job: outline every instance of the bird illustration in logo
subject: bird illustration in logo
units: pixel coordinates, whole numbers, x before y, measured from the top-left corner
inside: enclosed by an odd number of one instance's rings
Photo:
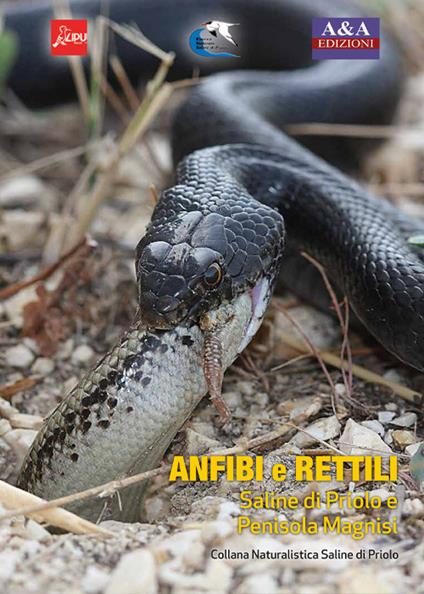
[[[217,32],[229,42],[237,47],[239,46],[234,40],[228,28],[235,26],[240,24],[238,23],[228,23],[220,21],[214,20],[208,22],[202,23],[210,33],[216,37],[217,37]]]
[[[59,28],[60,33],[58,35],[56,41],[51,45],[55,48],[59,46],[60,45],[65,46],[67,45],[65,40],[66,38],[67,33],[71,33],[71,29],[70,29],[64,25],[61,25]]]

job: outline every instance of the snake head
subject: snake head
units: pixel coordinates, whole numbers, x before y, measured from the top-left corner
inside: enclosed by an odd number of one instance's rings
[[[277,212],[256,202],[250,197],[241,205],[240,200],[220,198],[218,206],[210,202],[212,212],[205,209],[203,204],[198,204],[199,208],[187,212],[187,190],[182,198],[181,187],[177,186],[163,193],[146,234],[137,246],[136,265],[141,321],[151,328],[168,329],[180,324],[198,322],[201,316],[224,303],[228,303],[247,290],[252,289],[260,279],[266,277],[272,283],[277,271],[282,249],[284,231],[282,218]],[[191,207],[196,206],[196,198],[192,198]]]

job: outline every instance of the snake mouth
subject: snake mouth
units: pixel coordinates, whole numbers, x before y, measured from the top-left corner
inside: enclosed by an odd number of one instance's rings
[[[250,321],[246,329],[245,335],[240,345],[238,352],[241,353],[248,345],[255,335],[261,324],[271,296],[271,284],[268,278],[261,278],[250,291],[252,313]]]

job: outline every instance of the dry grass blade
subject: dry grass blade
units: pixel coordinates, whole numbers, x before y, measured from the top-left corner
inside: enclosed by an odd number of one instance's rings
[[[155,56],[163,62],[168,63],[168,67],[170,67],[173,61],[173,56],[172,56],[160,48],[146,37],[144,35],[139,29],[133,26],[118,24],[105,17],[100,17],[105,20],[110,28],[116,33],[124,39],[143,50]]]
[[[302,337],[311,352],[315,356],[321,367],[331,389],[331,402],[334,415],[337,417],[336,402],[337,404],[338,397],[335,385],[327,368],[324,360],[320,352],[316,348],[303,331],[301,327],[281,304],[275,301],[276,306],[296,329]],[[280,333],[282,337],[286,333]],[[286,343],[291,346],[291,343]]]
[[[94,534],[99,536],[108,537],[115,536],[112,532],[83,519],[76,515],[66,510],[57,508],[41,509],[47,502],[36,496],[11,485],[3,481],[0,481],[0,502],[6,509],[21,507],[38,507],[38,511],[26,514],[38,522],[48,524],[76,534]]]
[[[123,66],[121,62],[117,55],[112,55],[109,60],[111,68],[120,84],[122,90],[124,94],[127,101],[128,105],[132,111],[136,110],[139,104],[139,99],[136,92],[131,83]]]
[[[99,139],[103,125],[104,113],[104,98],[106,94],[102,87],[106,84],[105,77],[105,70],[107,58],[108,40],[108,29],[103,18],[96,18],[94,26],[90,68],[91,75],[90,80],[90,116],[88,124],[89,126],[89,137]]]
[[[53,166],[57,164],[83,155],[88,150],[86,145],[64,150],[51,155],[49,155],[17,167],[8,172],[0,177],[0,182],[13,177],[17,177],[45,169]]]
[[[342,344],[340,357],[342,361],[347,357],[347,372],[342,366],[342,375],[348,398],[351,398],[353,377],[352,376],[352,354],[349,339],[349,304],[346,296],[344,300],[345,316],[343,316],[337,297],[324,268],[318,261],[305,252],[302,252],[302,256],[310,262],[319,272],[329,295],[338,319],[342,334]]]
[[[352,372],[354,376],[373,384],[381,385],[390,389],[397,395],[416,406],[422,406],[423,395],[417,392],[399,384],[386,379],[380,375],[355,364],[352,364]],[[311,348],[308,342],[303,343],[288,333],[284,332],[280,332],[283,341],[291,347],[301,353],[309,353]],[[320,358],[326,363],[339,369],[342,367],[347,368],[346,362],[341,360],[338,356],[328,352],[323,351],[319,351]]]

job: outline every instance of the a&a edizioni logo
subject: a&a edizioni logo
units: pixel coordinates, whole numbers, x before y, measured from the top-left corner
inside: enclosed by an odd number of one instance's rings
[[[312,60],[333,59],[378,59],[380,46],[380,20],[378,17],[348,18],[317,17],[312,19]]]
[[[54,56],[82,56],[87,55],[88,51],[87,36],[87,19],[58,19],[56,20],[51,20],[51,54]]]
[[[238,23],[229,23],[217,20],[213,20],[202,23],[200,27],[191,32],[189,39],[189,44],[192,51],[200,56],[209,57],[240,57],[238,50],[238,43],[234,38],[232,28],[238,26]]]

